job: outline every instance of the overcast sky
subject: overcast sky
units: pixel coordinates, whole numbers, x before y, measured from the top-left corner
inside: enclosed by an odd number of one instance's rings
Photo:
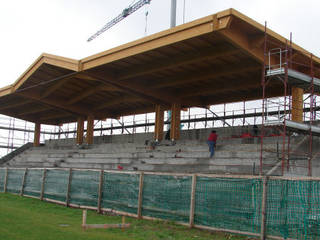
[[[76,59],[80,59],[145,36],[145,11],[149,10],[147,29],[148,35],[170,28],[170,0],[152,0],[150,6],[142,8],[88,44],[87,39],[107,22],[118,15],[123,9],[133,2],[133,0],[12,0],[9,1],[1,1],[0,12],[0,22],[1,36],[0,40],[1,68],[0,87],[13,83],[32,63],[40,54],[44,52]],[[219,0],[185,0],[185,18],[186,22],[215,13],[222,10],[232,7],[263,24],[267,20],[269,28],[288,38],[290,33],[293,32],[293,41],[318,56],[320,55],[319,43],[320,31],[318,24],[318,15],[320,4],[320,0]],[[183,23],[183,10],[184,0],[178,0],[177,21],[178,25]]]

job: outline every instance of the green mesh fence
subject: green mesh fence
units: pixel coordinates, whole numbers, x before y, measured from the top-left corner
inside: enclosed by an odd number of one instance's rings
[[[70,203],[80,205],[97,207],[98,195],[99,182],[100,178],[99,179],[100,172],[98,171],[90,171],[86,170],[82,171],[78,170],[74,171],[72,171],[72,177],[70,193]]]
[[[41,189],[41,185],[43,174],[43,169],[28,169],[28,171],[26,175],[24,190],[24,194],[27,195],[37,197],[41,196],[40,195]]]
[[[25,170],[23,169],[8,169],[8,173],[7,188],[7,192],[13,193],[17,193],[16,194],[21,192],[22,184],[22,182]]]
[[[281,180],[269,180],[268,183],[267,208],[266,213],[266,230],[268,235],[273,235],[280,236],[284,238],[303,239],[320,239],[320,181],[311,181],[301,180],[297,181]]]
[[[109,173],[105,172],[104,175],[102,202],[101,204],[102,208],[114,209],[115,210],[132,213],[136,214],[138,207],[139,182],[139,174],[125,174]]]
[[[175,221],[188,222],[189,220],[191,185],[192,178],[189,176],[178,176],[156,175],[147,175],[147,173],[144,177],[143,197],[142,208],[142,215]]]
[[[49,199],[61,201],[65,202],[66,201],[67,189],[69,177],[69,171],[65,170],[52,169],[52,170],[48,169],[46,174],[45,183],[44,197]]]
[[[214,178],[198,177],[196,186],[195,207],[195,224],[208,226],[218,228],[229,229],[250,232],[259,233],[261,227],[260,223],[261,219],[260,212],[261,214],[262,181],[259,179],[246,179],[224,178]]]
[[[263,188],[262,179],[221,177],[197,177],[195,196],[195,203],[194,224],[212,227],[219,229],[225,229],[255,233],[260,233],[261,227],[261,210]],[[310,180],[287,180],[279,178],[270,178],[267,185],[266,212],[266,235],[272,235],[287,239],[320,239],[320,181]],[[188,223],[189,219],[191,192],[191,176],[154,175],[145,173],[144,177],[142,207],[142,215],[163,219]],[[139,174],[117,173],[104,172],[101,204],[102,208],[112,209],[130,213],[137,213],[138,209],[139,181]],[[70,203],[81,205],[97,207],[98,203],[98,193],[100,177],[100,171],[78,170],[72,172],[70,195]],[[66,201],[67,189],[69,177],[69,171],[64,169],[47,169],[44,192],[44,197],[52,200]],[[39,197],[42,183],[43,169],[29,169],[25,179],[24,194]],[[20,193],[25,169],[8,169],[7,191],[13,193]],[[0,167],[0,191],[3,192],[6,170]]]
[[[2,170],[0,167],[0,192],[3,192],[4,191],[4,187],[5,175],[6,171],[3,167]]]

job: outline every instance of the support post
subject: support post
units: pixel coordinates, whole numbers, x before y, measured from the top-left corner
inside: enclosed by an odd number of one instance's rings
[[[37,147],[40,145],[40,137],[41,125],[38,121],[37,123],[35,123],[34,139],[34,146]]]
[[[21,189],[20,194],[20,196],[23,196],[24,191],[25,181],[28,170],[28,168],[26,168],[23,176]]]
[[[86,226],[87,213],[87,209],[84,209],[83,212],[82,223],[82,227],[85,228]]]
[[[162,106],[160,105],[156,105],[155,110],[155,125],[154,140],[157,141],[157,142],[162,140],[163,138],[164,119],[164,110]]]
[[[8,192],[7,191],[7,187],[8,177],[8,169],[7,167],[5,172],[4,187],[4,193]]]
[[[100,213],[101,211],[101,207],[102,193],[104,177],[104,170],[101,170],[100,173],[99,187],[98,192],[98,199],[97,212]]]
[[[304,93],[303,89],[296,87],[292,87],[292,112],[291,117],[292,115],[292,120],[298,122],[303,122],[303,93]]]
[[[87,121],[87,134],[86,136],[87,144],[93,144],[93,137],[94,123],[94,119],[93,115],[89,115],[91,116],[88,116]]]
[[[191,194],[190,208],[189,221],[189,226],[191,229],[194,225],[194,219],[195,203],[195,197],[196,187],[197,175],[195,174],[194,173],[192,177]]]
[[[143,187],[144,177],[144,173],[142,172],[140,173],[139,182],[139,190],[138,201],[138,205],[137,218],[140,219],[142,218],[142,207],[143,191]]]
[[[69,171],[68,182],[66,196],[66,204],[67,208],[69,206],[70,198],[70,193],[72,178],[72,168],[70,168]]]
[[[172,112],[171,117],[171,126],[170,137],[172,141],[178,140],[180,137],[180,119],[181,105],[178,103],[174,103],[171,108]]]
[[[267,183],[268,179],[267,176],[264,176],[263,179],[263,190],[262,195],[261,216],[261,238],[259,239],[264,240],[266,239],[265,235],[266,229],[265,231],[266,221],[266,207],[267,189]]]
[[[77,133],[76,144],[80,145],[83,144],[84,127],[84,119],[80,117],[79,117],[77,121]]]
[[[41,189],[40,200],[43,201],[45,186],[45,181],[47,169],[45,167],[43,170],[42,182]]]

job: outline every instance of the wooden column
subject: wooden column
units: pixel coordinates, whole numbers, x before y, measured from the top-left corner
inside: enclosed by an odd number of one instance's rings
[[[172,112],[171,117],[171,123],[170,138],[172,141],[177,140],[180,138],[180,119],[181,105],[177,103],[173,103],[171,109]]]
[[[298,122],[303,122],[303,93],[304,93],[303,89],[296,87],[292,87],[292,120]]]
[[[164,111],[162,106],[160,105],[156,105],[155,110],[155,125],[154,140],[157,141],[161,141],[163,138],[164,119]]]
[[[87,122],[87,131],[86,140],[87,144],[93,144],[93,138],[94,122],[94,118],[91,114],[89,117],[88,115]]]
[[[34,146],[37,147],[40,145],[40,138],[41,124],[39,123],[35,123],[34,139]]]
[[[83,144],[84,127],[84,119],[80,117],[79,117],[77,121],[77,135],[76,144],[80,144],[79,145]]]

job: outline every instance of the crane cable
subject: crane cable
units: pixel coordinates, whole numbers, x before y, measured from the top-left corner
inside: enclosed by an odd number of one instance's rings
[[[144,32],[145,36],[147,36],[147,32],[148,20],[149,10],[148,12],[149,4],[146,4],[145,7],[145,34]]]

